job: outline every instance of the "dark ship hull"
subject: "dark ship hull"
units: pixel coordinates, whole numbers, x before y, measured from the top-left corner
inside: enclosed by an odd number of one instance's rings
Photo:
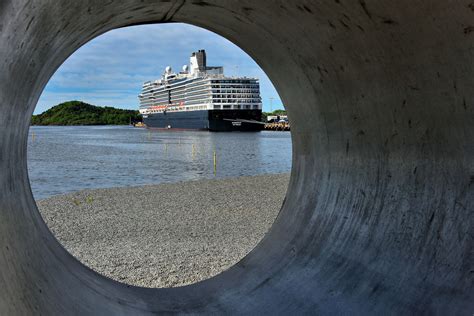
[[[262,131],[265,125],[261,122],[262,110],[197,110],[195,111],[185,111],[157,113],[143,115],[143,120],[148,128],[164,129],[191,130],[227,131]]]

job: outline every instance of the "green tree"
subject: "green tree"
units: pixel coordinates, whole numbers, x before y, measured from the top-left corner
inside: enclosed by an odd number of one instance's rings
[[[111,107],[102,107],[96,106],[79,101],[69,101],[57,105],[38,115],[32,115],[31,125],[126,125],[133,121],[133,122],[142,121],[138,111],[118,109]]]

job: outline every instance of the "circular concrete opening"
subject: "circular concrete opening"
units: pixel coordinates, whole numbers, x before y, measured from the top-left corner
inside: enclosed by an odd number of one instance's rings
[[[207,65],[223,67],[224,76],[257,78],[265,111],[278,109],[280,104],[277,93],[264,73],[245,52],[216,34],[194,26],[175,23],[136,26],[117,29],[106,33],[85,44],[64,62],[49,81],[38,102],[32,122],[28,144],[28,170],[33,194],[42,217],[62,246],[81,262],[98,273],[125,284],[153,288],[179,287],[208,279],[226,270],[247,255],[264,236],[277,216],[286,192],[291,164],[291,139],[289,131],[275,131],[218,133],[178,129],[162,130],[129,127],[131,111],[117,119],[119,107],[138,111],[140,87],[144,82],[160,79],[166,65],[176,69],[189,62],[190,54],[200,48],[206,48]],[[102,115],[90,116],[101,112],[93,105],[115,107]],[[99,125],[114,119],[123,125]],[[235,96],[236,90],[226,91],[226,98]],[[251,89],[243,90],[249,98]]]
[[[1,314],[59,313],[98,314],[204,313],[276,314],[401,313],[468,314],[474,307],[472,263],[474,193],[472,184],[474,72],[472,41],[472,7],[466,2],[409,3],[388,1],[322,2],[295,1],[290,3],[261,2],[181,1],[166,2],[128,0],[96,4],[85,1],[63,3],[12,1],[0,4],[0,129],[0,203],[1,278],[6,289],[0,295]],[[41,219],[30,192],[26,167],[26,145],[29,119],[39,95],[50,76],[63,60],[85,42],[110,29],[134,24],[181,21],[207,28],[231,40],[251,55],[272,79],[286,105],[292,122],[293,150],[292,174],[285,202],[270,232],[248,256],[226,272],[204,282],[176,289],[144,289],[125,286],[95,274],[72,258],[54,239]]]

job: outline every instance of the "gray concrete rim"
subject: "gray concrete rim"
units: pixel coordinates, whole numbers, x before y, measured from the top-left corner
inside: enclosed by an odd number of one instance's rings
[[[474,5],[469,1],[392,1],[386,0],[332,1],[219,1],[215,0],[165,1],[143,0],[101,1],[5,0],[0,3],[0,282],[0,314],[114,314],[188,313],[277,314],[472,314],[474,308],[473,273],[474,139]],[[26,148],[29,118],[44,86],[61,63],[79,47],[96,36],[114,28],[150,22],[184,22],[204,27],[229,39],[241,47],[257,61],[273,81],[287,107],[293,130],[293,168],[286,200],[271,231],[249,255],[229,270],[209,280],[186,287],[171,289],[147,289],[130,287],[104,278],[80,264],[57,243],[40,217],[30,191],[26,165]]]

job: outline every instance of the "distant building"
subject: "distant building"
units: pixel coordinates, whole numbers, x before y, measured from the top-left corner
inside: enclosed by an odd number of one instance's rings
[[[267,122],[278,122],[282,120],[288,122],[288,116],[286,115],[271,115],[267,116]]]

